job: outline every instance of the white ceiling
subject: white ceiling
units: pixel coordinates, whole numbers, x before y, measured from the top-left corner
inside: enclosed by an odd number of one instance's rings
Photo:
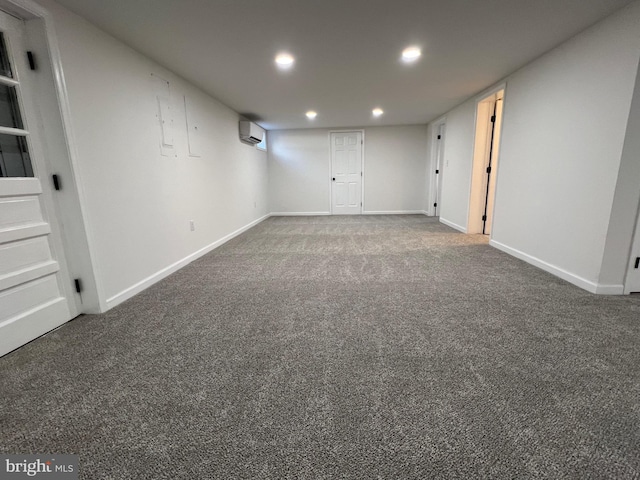
[[[266,129],[414,124],[427,123],[471,96],[501,79],[582,30],[627,4],[629,0],[156,0],[57,0],[62,4],[154,60],[185,78],[238,112],[251,115]],[[416,65],[406,65],[399,60],[402,49],[411,44],[422,46],[423,56]],[[284,73],[275,68],[274,55],[284,49],[297,57],[292,71]],[[378,119],[372,119],[371,109],[381,106],[386,113]],[[315,121],[309,121],[304,114],[311,108],[319,113]]]

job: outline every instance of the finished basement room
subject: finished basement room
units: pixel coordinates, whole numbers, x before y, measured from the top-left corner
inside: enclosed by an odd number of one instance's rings
[[[208,0],[0,0],[0,478],[84,479],[638,479],[640,475],[640,0],[469,1],[461,0]]]

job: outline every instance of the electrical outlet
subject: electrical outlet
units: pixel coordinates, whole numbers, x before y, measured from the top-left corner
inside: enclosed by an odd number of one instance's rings
[[[190,231],[195,231],[195,223],[192,219],[190,222]]]

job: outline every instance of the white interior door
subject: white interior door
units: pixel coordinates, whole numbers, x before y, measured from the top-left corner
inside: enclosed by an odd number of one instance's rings
[[[43,159],[32,153],[42,152],[37,133],[28,129],[37,124],[34,103],[30,97],[26,56],[24,45],[24,27],[21,21],[0,11],[0,356],[7,353],[64,323],[75,316],[77,311],[72,295],[71,283],[64,259],[61,236],[54,212],[49,176]]]
[[[362,151],[363,141],[362,132],[331,132],[332,181],[332,214],[360,214],[362,210]]]

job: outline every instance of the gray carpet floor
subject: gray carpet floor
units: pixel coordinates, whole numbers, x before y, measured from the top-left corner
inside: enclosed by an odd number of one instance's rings
[[[526,478],[627,479],[640,477],[640,298],[595,296],[488,246],[485,236],[463,235],[423,215],[340,217],[272,217],[104,315],[84,316],[0,359],[0,453],[79,453],[83,479],[329,479]]]

